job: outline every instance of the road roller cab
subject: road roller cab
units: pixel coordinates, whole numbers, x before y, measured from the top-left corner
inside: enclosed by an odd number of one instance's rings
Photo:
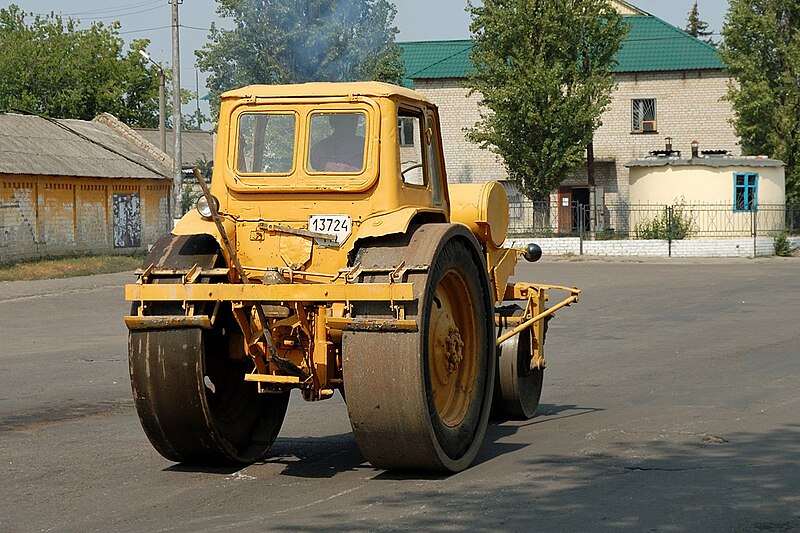
[[[243,265],[334,273],[347,264],[347,255],[353,252],[358,241],[407,231],[411,225],[433,222],[462,222],[493,249],[501,248],[508,226],[508,204],[504,189],[496,182],[447,186],[437,108],[432,102],[405,88],[380,83],[313,83],[294,86],[251,86],[225,93],[222,97],[214,179],[211,189]],[[224,245],[209,212],[205,218],[194,210],[181,220],[173,232],[180,235],[214,234],[223,250]]]
[[[133,310],[125,320],[130,330],[129,355],[134,398],[145,431],[156,449],[170,460],[200,463],[256,461],[266,453],[280,429],[291,389],[298,389],[308,401],[329,399],[338,389],[345,397],[353,431],[363,455],[376,467],[457,472],[469,465],[477,453],[491,412],[500,417],[532,418],[541,393],[546,320],[558,309],[577,301],[577,289],[508,281],[520,256],[532,259],[536,251],[504,247],[508,225],[508,199],[501,183],[447,185],[437,106],[414,91],[378,82],[246,87],[222,95],[213,181],[210,188],[196,171],[204,195],[198,205],[154,245],[139,274],[138,282],[125,288]],[[569,296],[546,310],[547,288],[565,289]]]

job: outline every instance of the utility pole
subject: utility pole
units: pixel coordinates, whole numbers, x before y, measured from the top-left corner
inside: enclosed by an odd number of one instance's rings
[[[201,130],[201,119],[199,89],[199,74],[198,69],[195,68],[196,80],[196,119],[197,123],[196,124],[197,130]]]
[[[170,0],[172,7],[172,72],[173,94],[173,123],[174,141],[173,160],[172,217],[175,222],[182,214],[181,204],[182,196],[182,156],[181,133],[180,57],[179,40],[179,16],[178,7],[182,0]]]

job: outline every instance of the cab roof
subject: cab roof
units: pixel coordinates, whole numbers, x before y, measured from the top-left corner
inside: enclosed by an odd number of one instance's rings
[[[228,91],[222,94],[222,99],[238,99],[250,97],[279,98],[308,97],[343,97],[352,96],[385,97],[393,97],[397,96],[419,101],[434,106],[432,102],[419,93],[408,88],[386,83],[370,81],[371,82],[342,82],[338,83],[326,82],[313,82],[300,84],[280,85],[251,85]]]

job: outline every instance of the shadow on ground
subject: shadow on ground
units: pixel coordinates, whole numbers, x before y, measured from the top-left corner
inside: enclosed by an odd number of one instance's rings
[[[445,478],[396,477],[381,473],[371,479],[375,486],[355,507],[379,505],[388,521],[384,524],[354,522],[345,512],[325,514],[326,522],[307,528],[293,526],[296,530],[311,531],[326,525],[346,523],[349,530],[527,530],[535,524],[535,529],[649,531],[800,531],[800,424],[792,424],[768,433],[733,433],[722,438],[708,435],[688,435],[682,442],[652,441],[643,446],[641,440],[618,440],[600,455],[538,455],[534,452],[519,462],[517,472],[497,472],[486,485],[477,480],[472,483],[470,471]],[[496,442],[517,429],[501,424],[491,426],[479,463],[484,470],[497,457],[529,446]],[[365,468],[354,444],[348,444],[344,436],[336,436],[334,448],[353,454],[352,458],[306,465],[312,472],[322,468],[334,472],[346,465],[350,468]],[[416,479],[409,490],[385,498],[381,486],[396,479]],[[323,448],[312,456],[331,453],[329,438],[315,444]],[[408,511],[417,507],[425,509],[420,514]]]

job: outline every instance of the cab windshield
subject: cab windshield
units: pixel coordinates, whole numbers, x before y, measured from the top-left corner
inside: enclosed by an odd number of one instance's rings
[[[237,165],[237,170],[241,173],[252,173],[282,175],[289,175],[294,168],[295,136],[297,118],[294,113],[243,113],[239,120],[239,131]]]
[[[365,150],[366,114],[362,112],[334,112],[332,113],[315,113],[311,115],[309,129],[309,151],[307,164],[309,172],[359,173],[363,172],[365,165]]]

